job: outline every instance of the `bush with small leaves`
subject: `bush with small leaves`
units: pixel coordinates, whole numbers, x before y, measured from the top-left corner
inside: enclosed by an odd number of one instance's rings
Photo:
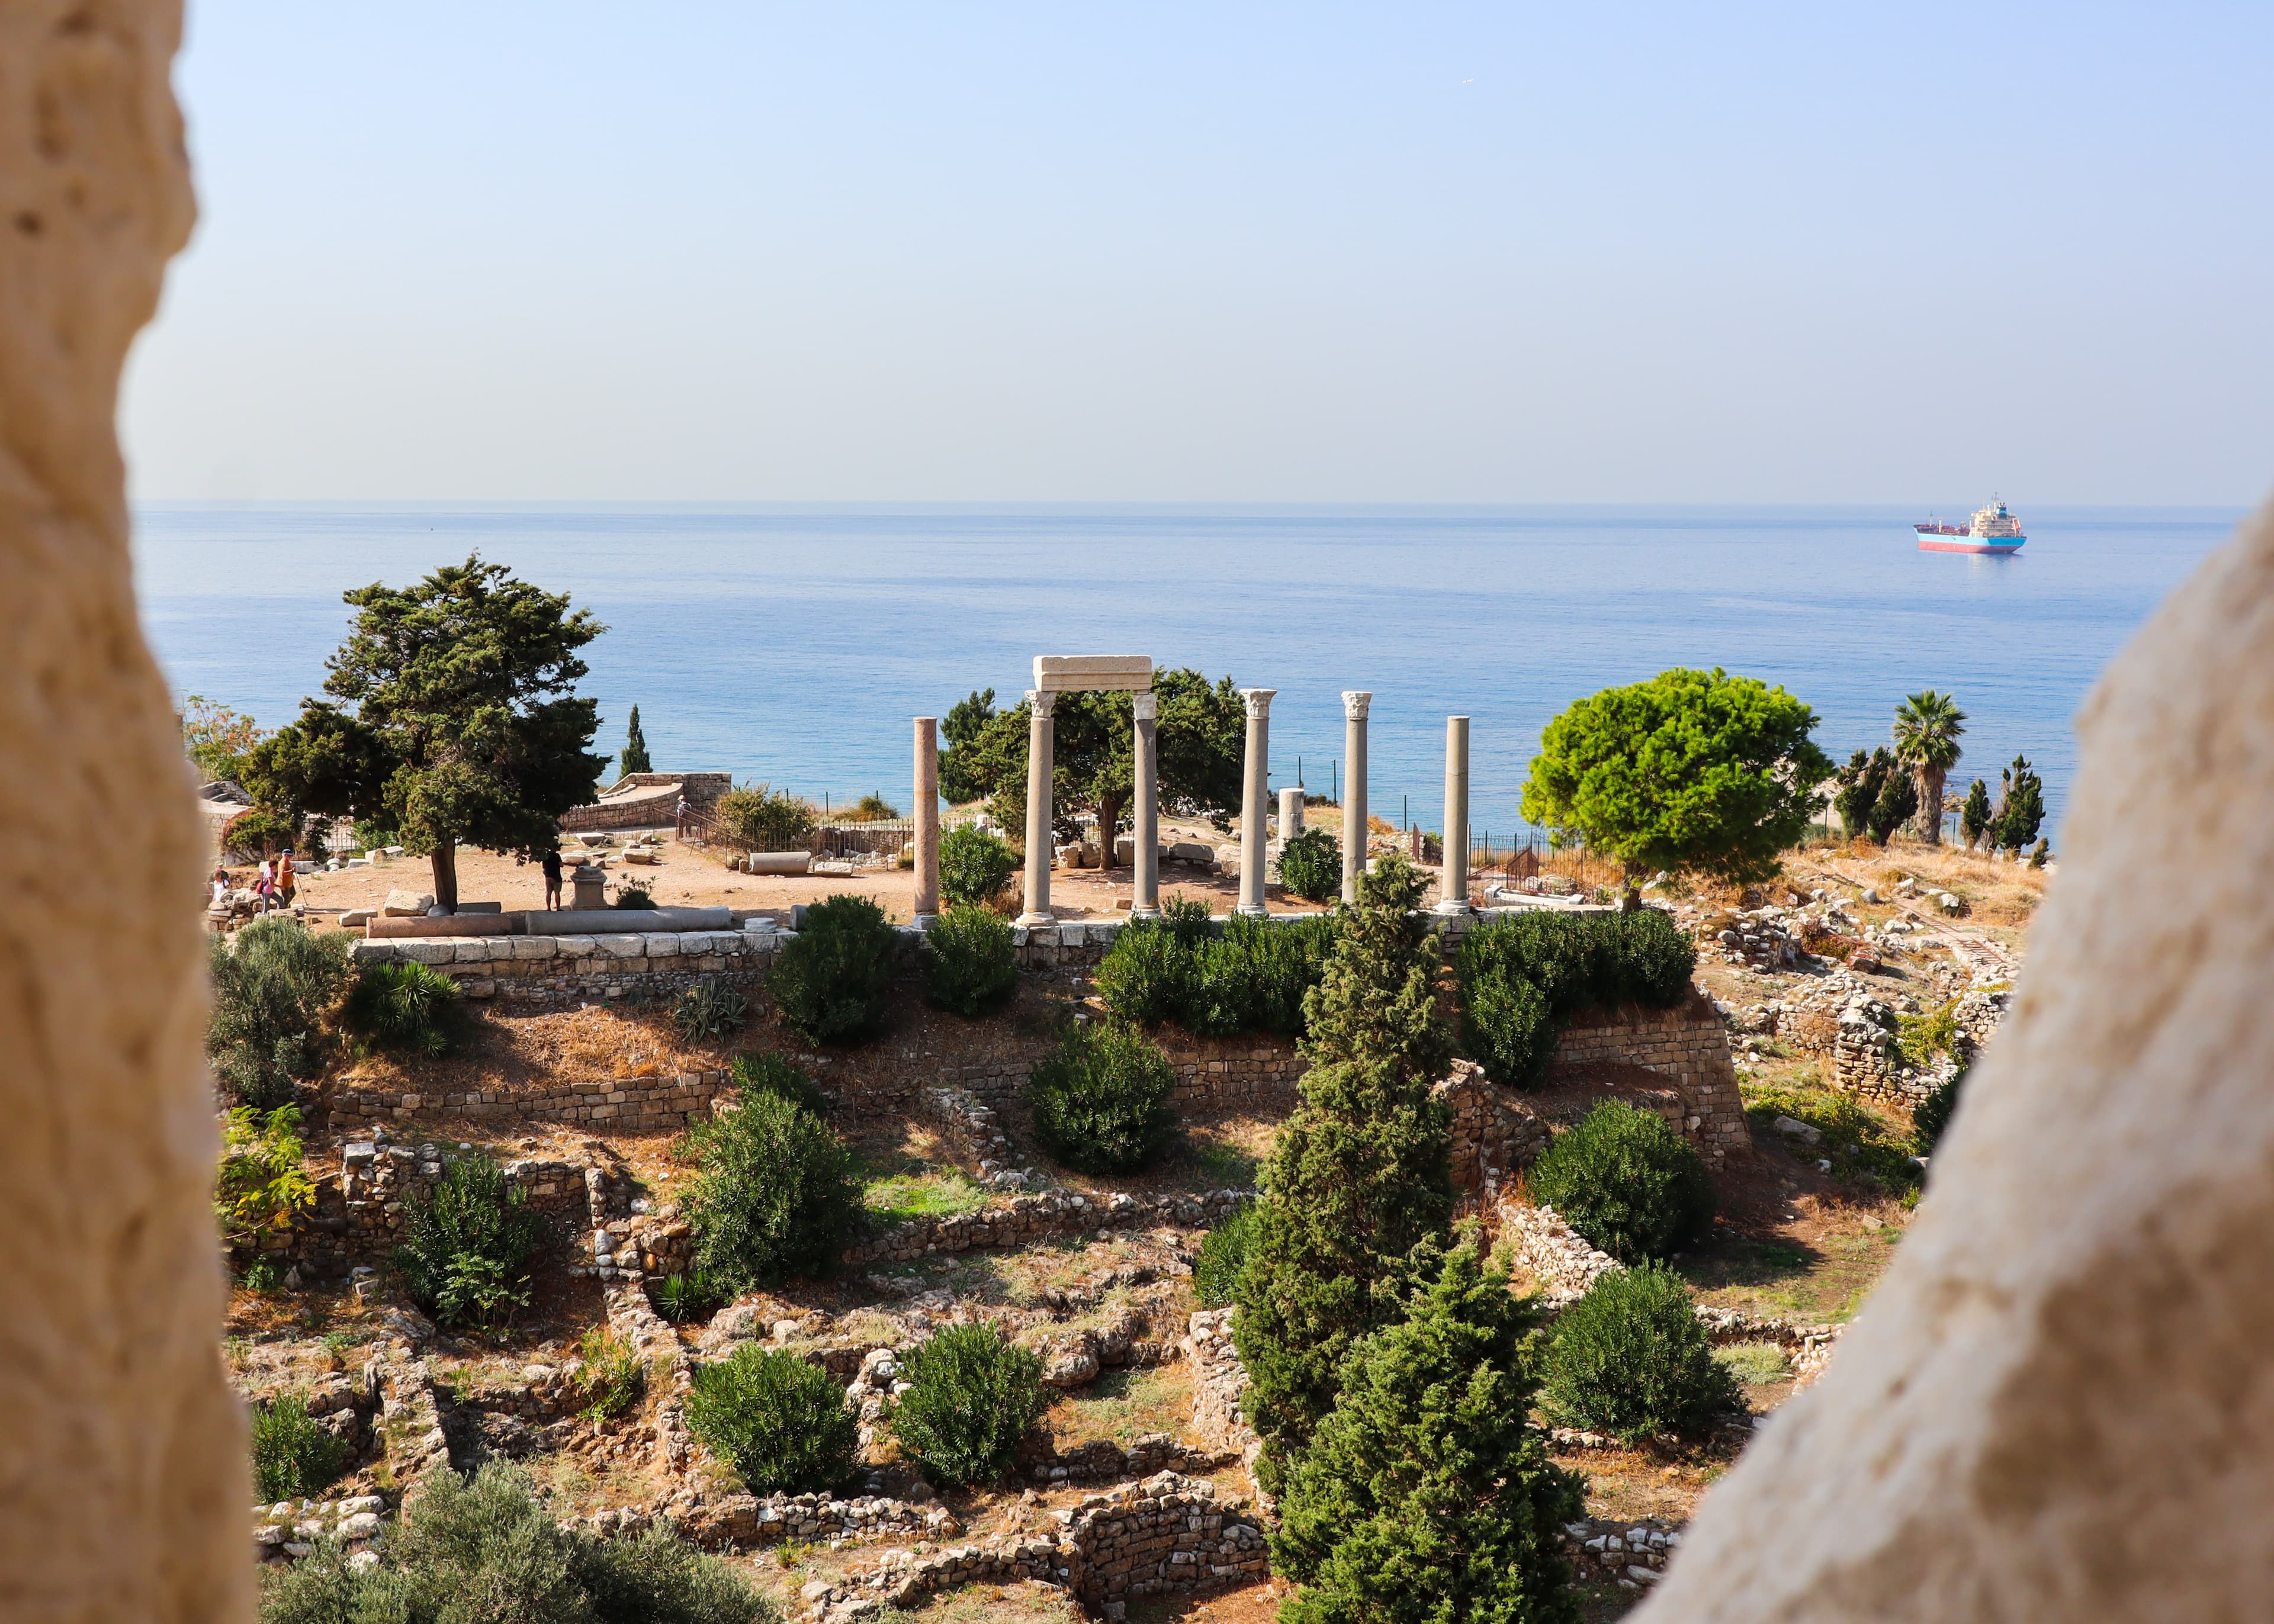
[[[508,1182],[499,1163],[485,1153],[473,1152],[452,1159],[430,1197],[413,1195],[404,1203],[404,1239],[393,1254],[415,1301],[445,1326],[501,1324],[531,1299],[529,1262],[544,1241],[546,1228],[541,1216],[527,1206],[525,1191]]]
[[[817,1043],[852,1041],[870,1035],[883,1023],[886,993],[895,974],[899,936],[877,902],[862,896],[839,893],[809,907],[802,926],[781,950],[769,985],[784,1018],[809,1041]]]
[[[265,1503],[313,1495],[338,1478],[349,1462],[350,1447],[311,1416],[303,1399],[283,1395],[252,1405],[250,1431],[254,1481],[260,1500]]]
[[[1176,1120],[1169,1103],[1176,1080],[1175,1068],[1162,1051],[1134,1027],[1111,1024],[1075,1026],[1052,1054],[1034,1067],[1028,1086],[1035,1133],[1043,1148],[1064,1165],[1093,1173],[1135,1170],[1154,1160],[1173,1132]]]
[[[647,1363],[631,1345],[605,1324],[590,1328],[577,1344],[583,1367],[578,1383],[586,1402],[585,1417],[597,1420],[613,1419],[631,1410],[645,1392],[648,1372]]]
[[[1320,904],[1338,894],[1341,884],[1342,855],[1341,842],[1322,829],[1306,829],[1283,845],[1280,858],[1280,877],[1284,889],[1306,900]]]
[[[457,1045],[467,1020],[456,981],[428,965],[406,962],[380,962],[363,966],[343,1006],[344,1024],[366,1049],[434,1058],[446,1056]]]
[[[433,1474],[403,1507],[401,1522],[374,1565],[351,1564],[343,1547],[327,1540],[307,1560],[262,1574],[261,1624],[463,1624],[477,1619],[524,1624],[779,1624],[780,1611],[724,1562],[706,1556],[664,1529],[611,1541],[561,1527],[520,1470],[494,1460],[469,1480],[445,1470]]]
[[[829,1103],[803,1071],[779,1053],[765,1051],[738,1056],[731,1062],[730,1071],[738,1091],[744,1096],[761,1092],[775,1094],[819,1116],[825,1116]]]
[[[674,1021],[683,1036],[693,1041],[714,1041],[742,1029],[748,1019],[748,1004],[744,995],[723,976],[704,976],[685,992],[674,1010]]]
[[[223,1147],[215,1182],[215,1208],[225,1239],[233,1245],[247,1245],[264,1235],[289,1230],[317,1199],[314,1183],[303,1166],[304,1145],[300,1135],[301,1114],[296,1106],[283,1106],[262,1115],[243,1106],[229,1111],[223,1128]]]
[[[832,1269],[860,1210],[851,1152],[819,1116],[786,1094],[764,1086],[744,1086],[735,1108],[689,1134],[701,1169],[686,1203],[698,1266],[727,1288],[739,1289],[775,1282],[789,1275],[820,1276]]]
[[[1664,1258],[1705,1238],[1710,1230],[1715,1205],[1710,1177],[1696,1149],[1655,1114],[1616,1099],[1599,1103],[1580,1124],[1556,1136],[1533,1165],[1529,1177],[1530,1189],[1591,1243],[1624,1263]]]
[[[753,1493],[823,1492],[841,1487],[857,1473],[860,1422],[847,1403],[842,1383],[820,1366],[792,1354],[745,1343],[726,1360],[696,1368],[683,1410],[689,1427],[713,1453],[730,1462]]]
[[[1190,1000],[1193,965],[1192,953],[1163,922],[1140,919],[1125,927],[1099,964],[1094,977],[1095,989],[1108,1011],[1118,1019],[1148,1026],[1178,1017]]]
[[[910,1351],[903,1361],[905,1379],[912,1385],[889,1409],[890,1425],[901,1445],[937,1482],[959,1488],[998,1479],[1014,1463],[1021,1440],[1048,1407],[1041,1362],[1033,1352],[1009,1341],[991,1323],[947,1326]]]
[[[1674,1008],[1690,996],[1696,949],[1669,914],[1645,907],[1634,912],[1582,914],[1538,912],[1490,921],[1465,936],[1457,955],[1462,1008],[1464,1049],[1501,1081],[1523,1089],[1543,1086],[1562,1026],[1581,1010],[1633,1003],[1653,1008]]]
[[[1678,1274],[1655,1264],[1608,1274],[1557,1320],[1542,1363],[1544,1409],[1563,1424],[1609,1434],[1630,1444],[1664,1432],[1693,1437],[1708,1431],[1719,1417],[1741,1406],[1737,1380],[1714,1354]]]
[[[651,910],[655,906],[653,897],[643,883],[626,883],[617,893],[610,906],[616,910],[638,911]]]
[[[1260,1219],[1254,1203],[1243,1206],[1227,1220],[1210,1230],[1202,1241],[1194,1261],[1193,1276],[1196,1297],[1205,1310],[1227,1306],[1234,1301],[1240,1274],[1254,1244]]]
[[[966,904],[948,906],[926,933],[925,986],[928,1000],[937,1007],[967,1017],[977,1017],[1000,1005],[1017,990],[1018,966],[1012,924],[984,907]]]
[[[670,1324],[681,1324],[704,1319],[731,1299],[733,1294],[700,1267],[682,1274],[674,1274],[655,1282],[651,1302],[658,1314]]]
[[[323,1026],[349,979],[348,941],[343,934],[312,935],[292,919],[279,917],[250,923],[230,938],[215,937],[207,960],[213,996],[205,1049],[217,1076],[241,1103],[266,1111],[292,1101],[294,1084],[312,1081],[321,1074],[334,1048]]]
[[[998,894],[1018,868],[1018,855],[1007,843],[969,823],[949,829],[939,841],[939,861],[941,894],[945,902],[984,906]]]

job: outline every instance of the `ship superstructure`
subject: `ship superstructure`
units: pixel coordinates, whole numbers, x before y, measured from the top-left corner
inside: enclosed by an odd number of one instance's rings
[[[1969,524],[1962,526],[1943,523],[1933,519],[1914,525],[1920,550],[1963,553],[2014,554],[2027,540],[2021,525],[2002,500],[1994,500],[1974,513]]]

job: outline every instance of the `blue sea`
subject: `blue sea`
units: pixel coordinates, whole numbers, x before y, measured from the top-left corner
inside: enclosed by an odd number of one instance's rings
[[[1472,716],[1473,828],[1515,832],[1522,783],[1544,723],[1572,698],[1676,665],[1721,666],[1787,687],[1822,717],[1818,740],[1835,757],[1887,741],[1892,710],[1908,691],[1951,689],[1970,718],[1958,783],[2027,754],[2043,774],[2056,817],[2075,767],[2071,718],[2101,669],[2167,592],[2232,531],[2241,509],[2023,508],[2030,542],[2013,559],[1921,553],[1907,527],[1919,514],[1882,508],[712,505],[149,505],[136,510],[136,562],[146,626],[173,685],[281,726],[320,684],[348,620],[341,591],[377,580],[399,584],[474,552],[593,609],[610,629],[586,651],[605,751],[616,749],[635,703],[659,769],[719,770],[836,802],[872,791],[907,806],[911,716],[937,714],[975,688],[1015,704],[1038,653],[1129,653],[1279,691],[1271,713],[1272,782],[1328,790],[1340,776],[1343,688],[1372,688],[1372,810],[1440,825],[1445,716]]]

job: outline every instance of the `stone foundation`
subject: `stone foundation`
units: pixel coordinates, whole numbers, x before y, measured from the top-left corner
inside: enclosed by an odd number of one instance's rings
[[[1695,990],[1683,1005],[1666,1010],[1625,1007],[1582,1014],[1561,1034],[1550,1072],[1549,1086],[1584,1082],[1623,1070],[1644,1070],[1665,1079],[1672,1095],[1652,1102],[1679,1132],[1697,1142],[1706,1157],[1750,1154],[1752,1148],[1725,1024],[1708,996]]]

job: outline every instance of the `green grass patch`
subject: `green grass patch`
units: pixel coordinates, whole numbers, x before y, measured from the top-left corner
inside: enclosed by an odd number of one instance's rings
[[[1875,1184],[1893,1194],[1914,1192],[1923,1184],[1924,1174],[1912,1162],[1909,1131],[1866,1107],[1854,1096],[1818,1086],[1758,1079],[1741,1082],[1741,1094],[1755,1140],[1761,1143],[1781,1142],[1773,1124],[1779,1116],[1788,1116],[1820,1130],[1824,1138],[1815,1147],[1788,1140],[1795,1154],[1831,1160],[1834,1177],[1847,1182]]]
[[[887,1224],[954,1216],[984,1207],[990,1192],[960,1169],[915,1162],[887,1169],[864,1169],[862,1173],[862,1207],[877,1221]]]
[[[1790,1374],[1790,1366],[1782,1348],[1775,1343],[1760,1340],[1716,1348],[1713,1357],[1740,1381],[1750,1386],[1766,1386],[1783,1380]]]

